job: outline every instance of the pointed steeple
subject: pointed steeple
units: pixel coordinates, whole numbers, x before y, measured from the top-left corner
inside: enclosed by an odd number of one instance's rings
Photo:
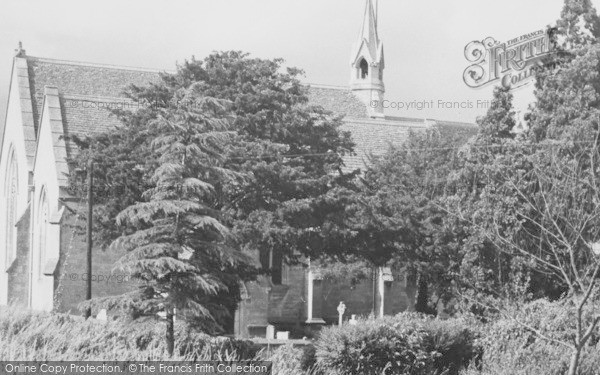
[[[383,44],[379,38],[378,31],[378,7],[377,0],[366,0],[363,22],[360,34],[358,40],[353,49],[351,61],[351,80],[350,84],[353,91],[370,109],[371,115],[375,117],[383,116],[383,109],[380,105],[374,106],[373,102],[382,102],[385,90],[383,82],[383,71],[385,67],[383,49]]]
[[[376,58],[377,48],[380,42],[379,40],[377,26],[377,15],[375,6],[373,4],[372,0],[367,0],[361,33],[359,39],[358,43],[366,42],[366,43],[373,58]]]

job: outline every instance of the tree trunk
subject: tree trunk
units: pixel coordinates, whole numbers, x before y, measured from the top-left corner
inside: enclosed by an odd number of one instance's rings
[[[572,353],[569,366],[568,375],[577,375],[578,371],[578,368],[582,349],[580,347],[576,347],[575,349],[574,347],[574,352]]]
[[[426,279],[423,275],[419,275],[418,287],[415,308],[416,312],[425,313],[429,313],[428,299],[429,297],[428,288],[428,284]]]
[[[169,357],[173,357],[174,347],[174,343],[175,339],[174,334],[174,316],[173,309],[169,307],[166,311],[166,336],[167,350]]]

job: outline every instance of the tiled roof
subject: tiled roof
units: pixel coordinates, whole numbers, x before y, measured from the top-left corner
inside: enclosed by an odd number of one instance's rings
[[[353,94],[349,88],[336,87],[332,86],[324,86],[311,84],[308,93],[309,103],[313,105],[317,105],[332,112],[352,118],[367,118],[367,107]]]
[[[121,67],[27,57],[30,90],[32,95],[33,112],[36,129],[39,124],[45,86],[57,87],[60,97],[63,111],[64,135],[82,135],[109,130],[119,124],[118,119],[111,114],[110,108],[128,106],[133,103],[124,97],[123,90],[131,84],[142,86],[160,81],[159,71],[146,69]],[[309,104],[318,105],[329,111],[345,116],[343,130],[351,131],[356,145],[356,155],[346,157],[346,170],[362,168],[369,155],[380,155],[388,149],[389,145],[403,142],[410,131],[424,129],[434,123],[444,132],[463,133],[467,136],[474,133],[477,128],[472,124],[400,117],[370,118],[367,114],[367,108],[352,92],[349,88],[317,85],[309,85]],[[71,158],[75,151],[71,143],[67,141],[67,152]]]
[[[396,117],[386,116],[385,119],[360,119],[346,118],[342,129],[351,132],[356,145],[355,150],[356,155],[345,157],[346,170],[363,169],[370,156],[381,156],[393,145],[397,145],[403,143],[406,139],[411,131],[421,131],[432,127],[444,135],[451,136],[459,142],[465,142],[477,132],[477,126],[469,123],[454,122],[402,117]]]
[[[386,152],[392,144],[399,144],[405,141],[408,135],[411,130],[415,131],[422,130],[426,128],[425,122],[414,119],[411,121],[393,121],[381,119],[357,119],[347,118],[344,123],[342,129],[351,133],[356,144],[355,151],[356,155],[344,158],[346,170],[350,171],[356,169],[364,169],[366,163],[371,155],[375,156],[379,156]]]
[[[111,113],[110,108],[119,108],[129,105],[133,105],[132,102],[124,98],[112,98],[94,97],[66,94],[61,96],[61,104],[63,112],[64,131],[66,135],[81,137],[95,133],[105,132],[115,128],[120,124],[118,118]],[[72,141],[67,141],[67,145],[68,155],[72,157],[76,154],[76,149]]]
[[[34,105],[34,112],[37,128],[45,86],[56,87],[61,95],[71,95],[88,96],[98,98],[106,97],[111,98],[123,97],[123,90],[129,85],[133,84],[142,86],[152,82],[158,82],[160,78],[158,71],[139,68],[131,68],[94,64],[37,58],[28,56],[27,60],[29,71],[30,86]],[[102,125],[95,122],[90,122],[90,126]]]

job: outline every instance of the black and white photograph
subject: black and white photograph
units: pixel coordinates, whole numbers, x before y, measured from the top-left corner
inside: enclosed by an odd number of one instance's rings
[[[0,0],[0,374],[35,375],[125,374],[148,375],[252,374],[269,375],[600,375],[600,0],[226,0],[106,0],[99,2],[68,0]]]

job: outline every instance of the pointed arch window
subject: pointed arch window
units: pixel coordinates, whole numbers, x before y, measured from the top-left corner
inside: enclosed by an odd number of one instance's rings
[[[6,206],[5,219],[5,257],[6,267],[9,267],[16,258],[17,248],[16,238],[17,236],[16,229],[17,211],[18,189],[18,169],[16,157],[14,150],[9,152],[5,185],[5,208]]]
[[[44,266],[46,258],[47,236],[49,217],[48,201],[46,191],[47,190],[43,189],[40,195],[39,204],[37,234],[38,238],[37,245],[37,251],[38,257],[37,261],[38,265],[38,275],[41,279],[44,273]]]
[[[362,58],[359,64],[359,76],[361,79],[365,79],[368,77],[369,71],[369,67],[367,61],[363,58]]]

